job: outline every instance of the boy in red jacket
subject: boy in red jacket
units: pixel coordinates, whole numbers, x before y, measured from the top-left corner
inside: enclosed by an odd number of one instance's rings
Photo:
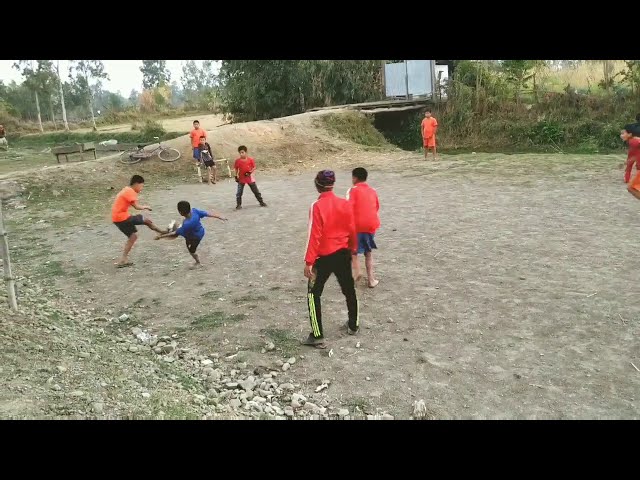
[[[242,198],[245,185],[249,185],[251,190],[262,207],[266,207],[267,205],[263,200],[262,196],[255,182],[254,171],[255,173],[256,167],[255,160],[247,155],[248,148],[243,145],[237,148],[241,158],[236,159],[234,164],[235,176],[235,181],[238,183],[236,195],[237,204],[236,209],[242,209]]]
[[[620,137],[624,141],[628,142],[628,156],[625,174],[625,181],[628,185],[627,190],[636,198],[640,199],[640,171],[638,168],[640,165],[640,137],[635,136],[631,127],[632,126],[627,126],[621,133]],[[636,164],[636,174],[631,180],[631,174],[634,164]]]
[[[357,248],[357,238],[352,206],[346,200],[338,197],[332,192],[335,182],[335,173],[329,169],[318,172],[315,181],[315,186],[320,195],[312,205],[310,211],[307,250],[306,248],[304,276],[308,278],[308,310],[312,330],[304,344],[321,348],[325,348],[322,324],[321,305],[321,296],[326,282],[332,273],[336,276],[346,300],[348,312],[347,333],[353,335],[357,333],[359,326],[358,303],[351,268],[351,258]]]
[[[379,282],[374,276],[372,254],[372,250],[377,248],[374,238],[376,230],[380,227],[379,210],[379,200],[376,190],[369,186],[366,182],[368,175],[366,168],[359,167],[352,170],[352,182],[354,186],[348,190],[346,197],[353,209],[358,240],[358,251],[353,257],[352,261],[354,274],[353,275],[356,282],[361,278],[360,268],[358,254],[364,254],[368,283],[369,288],[375,288]]]

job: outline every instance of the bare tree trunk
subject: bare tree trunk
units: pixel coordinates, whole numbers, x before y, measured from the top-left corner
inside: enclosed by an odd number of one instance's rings
[[[35,96],[37,111],[37,115],[39,126],[40,131],[43,133],[44,131],[42,122],[40,106],[39,101],[39,97],[37,91],[35,91]]]
[[[67,119],[65,103],[64,98],[63,87],[59,71],[59,62],[58,60],[57,67],[57,73],[59,82],[60,96],[62,111],[63,121],[65,130],[69,132],[69,127]]]
[[[95,117],[94,115],[93,102],[92,94],[90,92],[89,97],[89,105],[91,116],[93,126],[93,130],[96,131],[97,131],[97,127]]]
[[[51,96],[49,97],[50,115],[51,120],[53,123],[55,131],[56,129],[57,131],[57,125],[54,112],[52,100]]]

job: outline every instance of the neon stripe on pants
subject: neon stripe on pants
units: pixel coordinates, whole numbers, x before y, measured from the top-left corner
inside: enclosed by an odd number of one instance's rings
[[[315,305],[314,297],[313,293],[308,293],[308,301],[310,316],[311,324],[314,337],[320,337],[320,333],[318,324],[317,319]]]

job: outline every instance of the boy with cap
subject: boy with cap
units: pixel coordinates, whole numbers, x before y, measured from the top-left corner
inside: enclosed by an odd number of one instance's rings
[[[332,273],[336,276],[346,300],[348,312],[348,321],[345,327],[350,336],[356,334],[359,328],[358,302],[355,289],[355,284],[351,270],[351,257],[357,250],[357,236],[352,206],[344,199],[338,197],[334,194],[335,174],[330,169],[318,172],[315,181],[315,187],[320,195],[310,208],[307,247],[305,257],[304,276],[308,278],[308,310],[312,331],[303,344],[325,349],[321,310],[321,296],[326,282]]]

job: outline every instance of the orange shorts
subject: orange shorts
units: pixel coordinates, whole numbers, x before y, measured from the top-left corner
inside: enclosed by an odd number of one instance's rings
[[[436,142],[435,135],[432,136],[427,138],[423,138],[423,146],[426,148],[433,148],[436,146]]]
[[[638,172],[631,180],[628,185],[629,187],[638,191],[640,191],[640,172]]]

